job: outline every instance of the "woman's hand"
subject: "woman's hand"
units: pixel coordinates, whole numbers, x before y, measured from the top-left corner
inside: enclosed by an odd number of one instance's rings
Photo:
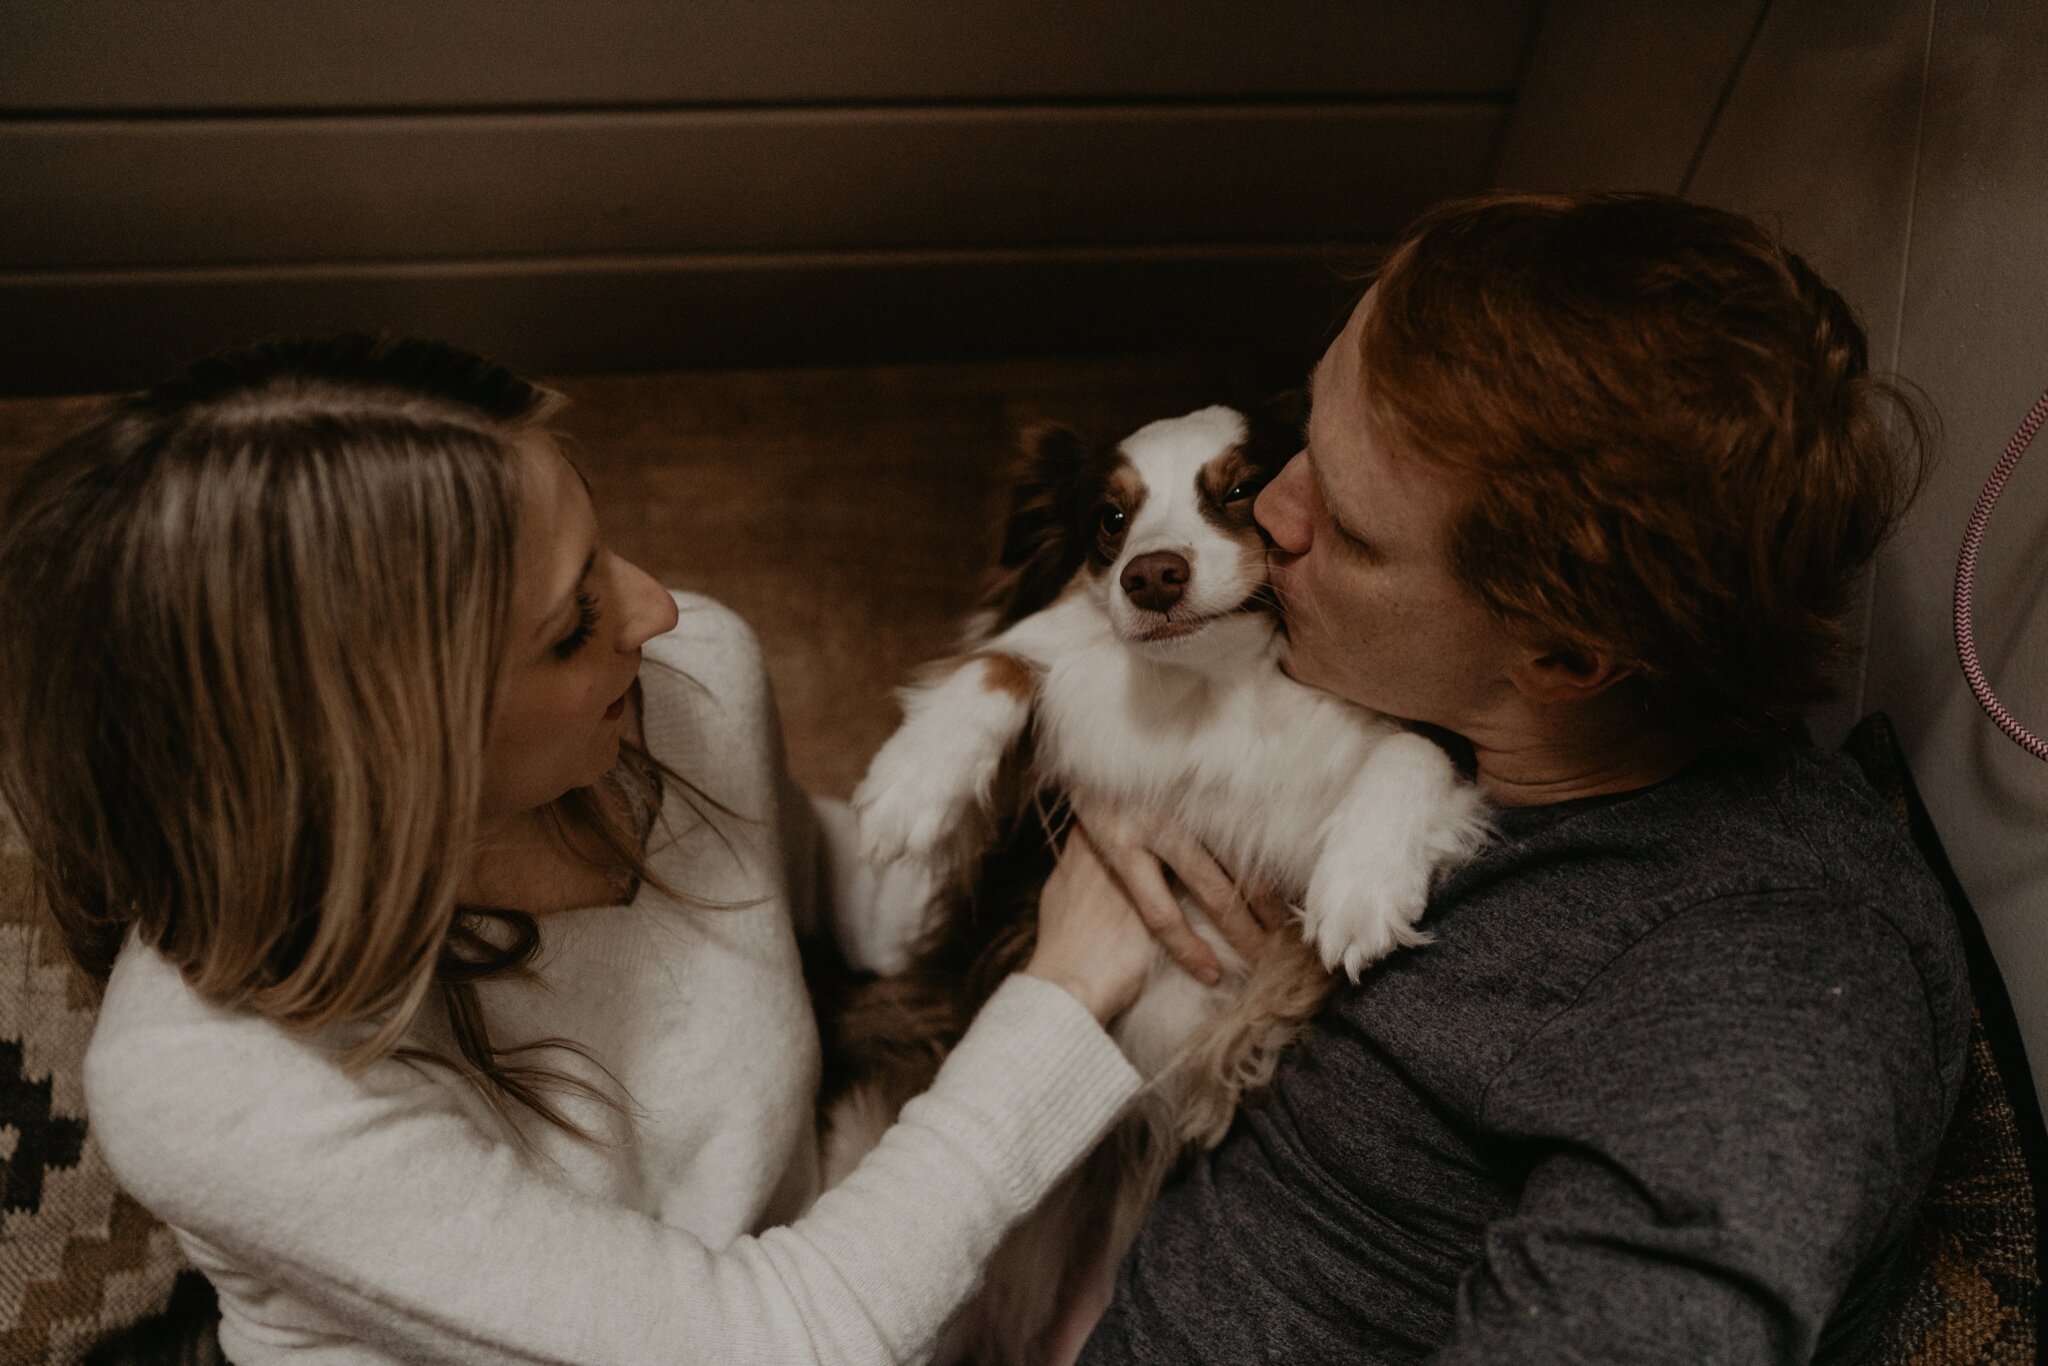
[[[1040,894],[1037,944],[1025,972],[1053,981],[1073,994],[1105,1025],[1135,1000],[1154,958],[1152,937],[1132,902],[1104,863],[1084,830],[1077,824],[1071,829],[1060,858]]]
[[[1221,979],[1221,965],[1212,949],[1192,930],[1167,879],[1168,870],[1196,898],[1229,944],[1248,961],[1256,957],[1269,931],[1284,924],[1291,914],[1283,901],[1267,892],[1245,896],[1202,846],[1156,813],[1136,808],[1091,807],[1080,813],[1057,865],[1040,896],[1038,947],[1025,971],[1059,982],[1106,1022],[1134,1001],[1149,969],[1155,940],[1187,971],[1211,986]]]
[[[1246,895],[1201,844],[1153,808],[1077,805],[1076,816],[1087,831],[1102,862],[1117,876],[1153,937],[1189,973],[1211,986],[1221,979],[1221,965],[1212,949],[1192,930],[1164,873],[1168,868],[1203,909],[1228,944],[1248,962],[1256,958],[1269,931],[1285,926],[1292,914],[1282,899],[1264,889]]]

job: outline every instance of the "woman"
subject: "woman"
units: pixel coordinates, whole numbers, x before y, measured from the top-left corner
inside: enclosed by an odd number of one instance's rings
[[[708,601],[670,594],[601,543],[586,489],[545,429],[552,397],[500,368],[438,344],[351,339],[246,349],[129,399],[26,473],[0,527],[0,774],[73,955],[107,985],[85,1077],[92,1125],[124,1186],[168,1223],[220,1292],[222,1348],[233,1361],[906,1361],[926,1350],[1002,1235],[1102,1134],[1139,1082],[1100,1026],[1136,994],[1152,941],[1083,840],[1074,842],[1044,894],[1037,954],[991,1001],[931,1089],[845,1183],[819,1198],[813,1115],[819,1044],[800,972],[798,936],[817,931],[813,813],[785,776],[760,653],[739,620]]]

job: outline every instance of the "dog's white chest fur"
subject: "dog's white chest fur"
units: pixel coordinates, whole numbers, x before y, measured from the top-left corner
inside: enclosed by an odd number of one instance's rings
[[[1323,825],[1358,775],[1372,747],[1398,733],[1390,724],[1290,680],[1277,666],[1280,642],[1268,618],[1250,615],[1213,627],[1202,639],[1173,647],[1175,653],[1133,650],[1105,628],[1087,632],[1079,608],[1061,605],[1048,610],[1049,623],[1083,637],[1051,658],[1040,680],[1036,713],[1038,769],[1050,782],[1095,798],[1167,810],[1240,879],[1270,884],[1290,900],[1301,900],[1326,833]]]
[[[1278,668],[1272,621],[1254,613],[1218,623],[1193,640],[1140,650],[1120,641],[1083,596],[1071,595],[999,634],[939,681],[905,691],[906,724],[881,749],[854,800],[871,856],[936,861],[991,794],[1003,758],[1035,718],[1035,772],[1041,779],[1088,798],[1138,804],[1169,812],[1239,880],[1273,886],[1301,905],[1304,933],[1328,967],[1352,974],[1396,947],[1426,942],[1415,926],[1436,867],[1467,855],[1484,833],[1477,796],[1433,743],[1288,679]],[[1003,686],[1021,667],[1037,682],[1026,692]]]
[[[1010,540],[1026,565],[1050,565],[1063,587],[1032,599],[1041,605],[980,632],[941,678],[904,690],[905,724],[880,750],[854,801],[871,856],[942,862],[989,804],[1004,760],[1033,723],[1034,779],[1090,800],[1142,805],[1171,816],[1241,882],[1268,885],[1301,902],[1304,930],[1326,966],[1356,974],[1393,948],[1425,940],[1415,929],[1435,869],[1468,853],[1483,835],[1478,798],[1435,745],[1370,713],[1294,682],[1279,667],[1278,623],[1258,606],[1267,586],[1267,556],[1251,517],[1259,441],[1241,413],[1215,406],[1139,429],[1090,473],[1069,440],[1042,444],[1047,475],[1013,516]]]

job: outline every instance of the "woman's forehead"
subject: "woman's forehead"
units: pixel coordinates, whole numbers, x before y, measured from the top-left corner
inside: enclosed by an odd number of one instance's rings
[[[515,615],[534,628],[554,619],[573,598],[595,542],[595,515],[583,476],[544,432],[524,433],[516,445],[521,467],[522,502],[516,566]]]

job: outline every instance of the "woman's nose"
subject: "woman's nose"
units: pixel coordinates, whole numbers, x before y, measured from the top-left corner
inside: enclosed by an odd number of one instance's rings
[[[1304,457],[1297,454],[1257,496],[1253,508],[1255,520],[1272,538],[1277,548],[1284,553],[1298,555],[1307,551],[1311,543],[1313,522],[1308,498],[1314,493]]]
[[[679,614],[675,601],[661,584],[638,566],[620,557],[615,560],[619,597],[625,605],[618,640],[618,648],[623,651],[638,650],[649,640],[666,633],[676,626]]]

